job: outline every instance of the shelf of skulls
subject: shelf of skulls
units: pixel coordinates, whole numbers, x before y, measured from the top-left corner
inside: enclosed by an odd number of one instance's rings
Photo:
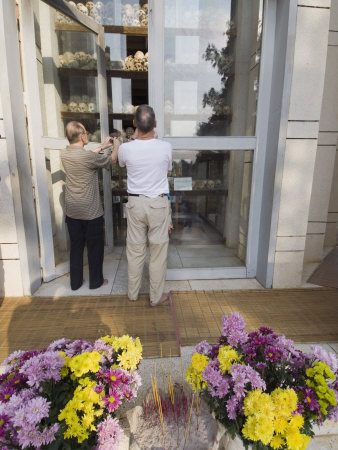
[[[76,112],[66,111],[61,111],[61,118],[66,119],[91,119],[98,119],[100,118],[100,114],[98,113],[81,112],[81,111]]]
[[[116,120],[125,120],[132,121],[134,119],[134,115],[133,114],[117,113],[109,113],[109,116]]]
[[[141,7],[138,3],[121,5],[121,16],[116,18],[113,2],[105,3],[101,1],[74,1],[68,0],[68,4],[76,8],[84,14],[92,18],[97,22],[104,25],[112,25],[117,22],[119,22],[124,26],[142,27],[146,28],[148,25],[148,3],[144,3]]]
[[[62,76],[66,77],[73,76],[77,76],[84,77],[82,76],[89,77],[96,77],[97,75],[97,70],[91,69],[81,69],[63,68],[59,68],[58,71],[59,75]]]

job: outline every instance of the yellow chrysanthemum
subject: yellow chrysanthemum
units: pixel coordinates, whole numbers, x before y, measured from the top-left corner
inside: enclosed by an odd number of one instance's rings
[[[301,428],[303,427],[304,423],[304,419],[301,415],[297,414],[291,418],[289,423],[290,423],[291,426],[294,426],[300,429]]]
[[[290,428],[290,429],[286,435],[286,439],[288,448],[290,450],[298,450],[303,444],[303,436],[299,431],[297,428]]]
[[[273,449],[277,450],[281,448],[282,448],[285,443],[285,441],[282,437],[278,435],[274,435],[270,443],[269,444]]]
[[[203,379],[202,374],[209,361],[209,359],[206,355],[202,355],[198,353],[194,353],[191,360],[191,364],[187,367],[186,374],[186,381],[191,385],[193,390],[198,391],[196,390],[204,389],[208,386],[207,382]]]
[[[283,417],[277,417],[274,421],[274,426],[276,433],[280,433],[279,434],[283,433],[286,429],[288,424],[287,420]]]
[[[219,349],[218,358],[218,360],[220,364],[220,369],[223,374],[226,373],[230,373],[231,366],[235,363],[240,363],[241,359],[240,355],[230,346],[224,346]]]
[[[101,357],[100,353],[96,351],[90,352],[85,352],[79,355],[73,357],[69,360],[67,364],[70,369],[76,377],[80,377],[85,374],[89,372],[94,372],[94,373],[98,372],[99,368],[99,364]]]

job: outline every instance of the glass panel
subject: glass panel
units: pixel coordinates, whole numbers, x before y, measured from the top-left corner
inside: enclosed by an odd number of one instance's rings
[[[83,123],[89,133],[89,140],[95,142],[101,141],[101,134],[99,118],[96,39],[96,35],[44,3],[40,2],[35,22],[37,39],[37,55],[40,84],[40,92],[41,106],[43,113],[43,131],[45,136],[54,137],[65,137],[65,125],[72,120],[77,120]]]
[[[124,25],[119,27],[109,26],[105,28],[105,51],[107,70],[107,85],[109,120],[109,132],[111,136],[118,136],[123,143],[129,141],[134,133],[133,116],[139,104],[148,104],[148,16],[146,20],[139,23],[132,21],[132,17],[136,17],[139,10],[139,19],[142,15],[142,11],[147,11],[147,3],[143,1],[132,4],[127,2],[114,1],[116,14],[114,25]],[[113,223],[114,245],[125,245],[126,231],[126,220],[127,186],[126,169],[114,164],[111,172],[112,177],[111,181],[113,208]],[[140,25],[137,29],[132,27]]]
[[[223,267],[241,266],[245,265],[250,200],[253,150],[235,151],[173,151],[173,170],[169,175],[170,195],[173,229],[171,233],[168,264],[168,268]]]
[[[148,0],[140,0],[133,3],[128,0],[103,0],[101,1],[91,1],[87,2],[77,1],[78,2],[70,1],[68,2],[74,5],[82,12],[87,15],[88,15],[98,22],[104,25],[110,25],[146,27],[148,26]]]
[[[66,176],[63,169],[61,159],[60,150],[49,149],[45,149],[45,156],[47,176],[48,190],[49,195],[51,216],[54,251],[55,265],[65,262],[69,260],[69,238],[65,221],[65,184]]]
[[[261,40],[262,8],[261,0],[214,0],[210,1],[190,0],[183,2],[179,0],[165,0],[164,61],[164,132],[166,136],[250,136],[255,134],[255,123],[259,70]]]

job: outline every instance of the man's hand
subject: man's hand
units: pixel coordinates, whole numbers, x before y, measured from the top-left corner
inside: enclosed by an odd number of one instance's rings
[[[99,153],[104,151],[106,149],[112,146],[114,142],[113,140],[117,138],[112,138],[109,136],[108,135],[101,146],[95,149],[91,150],[92,151],[95,153]]]

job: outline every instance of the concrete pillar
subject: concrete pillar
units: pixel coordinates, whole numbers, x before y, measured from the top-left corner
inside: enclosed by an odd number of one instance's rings
[[[297,23],[290,103],[284,164],[282,176],[275,257],[274,264],[273,287],[296,287],[301,285],[305,247],[305,243],[310,213],[310,205],[312,188],[315,175],[315,167],[318,139],[318,123],[320,119],[324,86],[330,11],[330,0],[298,0]]]
[[[336,0],[331,3],[330,20],[328,44],[323,98],[319,126],[319,135],[311,197],[309,217],[304,258],[304,262],[318,262],[322,260],[325,246],[332,247],[336,245],[337,237],[338,205],[338,162],[336,157],[337,151],[338,123],[338,1]]]

